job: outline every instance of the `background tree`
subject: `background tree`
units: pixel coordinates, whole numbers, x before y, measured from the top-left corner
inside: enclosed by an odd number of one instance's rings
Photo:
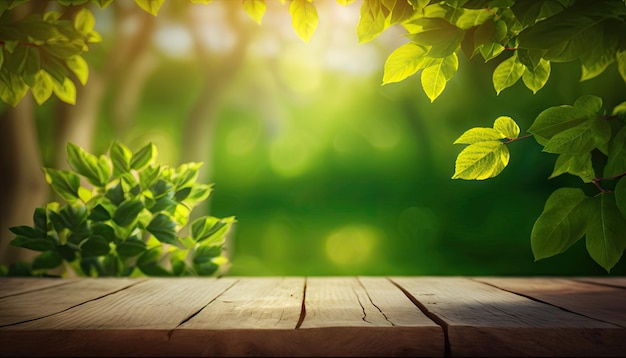
[[[423,91],[432,103],[442,94],[450,80],[459,72],[459,56],[497,63],[492,77],[494,88],[498,94],[520,81],[535,94],[549,81],[552,64],[578,62],[581,66],[581,81],[591,80],[608,69],[626,80],[626,47],[625,32],[626,4],[620,0],[607,0],[592,2],[569,0],[518,1],[506,0],[434,1],[414,0],[364,0],[360,6],[360,17],[357,27],[358,42],[363,43],[375,39],[391,26],[404,28],[407,41],[390,54],[385,64],[382,84],[386,85],[404,80],[419,73]],[[585,235],[588,250],[595,261],[608,271],[617,263],[626,244],[624,182],[624,104],[606,109],[598,96],[584,96],[575,102],[545,109],[528,128],[529,135],[519,136],[520,128],[512,118],[504,116],[496,119],[492,128],[476,128],[468,131],[455,142],[469,145],[459,154],[453,179],[486,179],[498,175],[509,162],[509,144],[532,135],[546,152],[558,155],[552,177],[567,173],[581,178],[581,189],[567,188],[557,190],[548,200],[543,214],[539,217],[531,234],[531,244],[536,260],[561,253]],[[87,66],[81,56],[99,36],[93,29],[95,20],[88,6],[94,3],[101,7],[117,6],[118,1],[58,1],[58,8],[68,10],[58,15],[40,9],[28,18],[22,1],[6,2],[1,16],[3,58],[0,76],[3,85],[0,98],[12,106],[22,105],[21,100],[30,89],[35,100],[42,105],[53,93],[62,101],[73,103],[76,99],[76,82],[86,81]],[[293,28],[304,41],[309,41],[318,26],[316,3],[306,0],[280,1],[289,7]],[[254,20],[261,23],[267,8],[265,0],[242,1],[242,8]],[[164,1],[136,0],[136,5],[156,16]],[[204,95],[189,118],[211,118],[199,113],[214,109]],[[190,146],[202,146],[204,137],[188,141]],[[236,46],[232,53],[233,59],[242,58]],[[14,184],[3,186],[15,194]],[[354,2],[337,0],[339,4],[347,6]]]

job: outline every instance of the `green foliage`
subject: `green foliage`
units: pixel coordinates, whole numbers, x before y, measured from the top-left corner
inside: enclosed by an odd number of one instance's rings
[[[222,254],[222,246],[231,227],[235,221],[233,217],[219,218],[204,216],[188,223],[192,208],[208,198],[212,186],[195,182],[202,163],[186,163],[175,168],[156,164],[156,148],[151,143],[133,153],[121,143],[114,141],[106,155],[96,156],[71,143],[67,145],[68,161],[72,170],[43,169],[47,182],[65,203],[51,202],[44,208],[37,208],[33,216],[34,226],[18,226],[10,228],[15,237],[10,244],[42,253],[31,262],[30,275],[42,275],[66,262],[80,276],[128,276],[157,275],[161,276],[212,275],[228,261]],[[186,225],[192,233],[178,236]],[[83,178],[90,186],[83,186]]]

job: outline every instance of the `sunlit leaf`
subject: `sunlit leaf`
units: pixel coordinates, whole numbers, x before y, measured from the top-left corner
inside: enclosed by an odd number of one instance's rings
[[[149,13],[155,16],[157,16],[158,13],[161,7],[164,2],[164,0],[135,0],[135,2],[140,8]]]
[[[253,20],[259,24],[261,24],[264,15],[266,11],[266,4],[265,0],[243,0],[242,5],[245,11]]]
[[[531,70],[527,68],[523,73],[522,79],[527,88],[531,90],[534,94],[542,88],[547,82],[549,78],[551,70],[550,62],[543,59],[541,59],[538,66]]]
[[[419,31],[405,35],[414,42],[420,45],[426,46],[430,46],[428,56],[433,57],[447,57],[453,54],[459,47],[463,39],[464,31],[445,20],[440,18],[419,18],[411,22],[421,27]]]
[[[572,128],[589,119],[594,117],[602,105],[602,100],[594,96],[582,96],[574,102],[574,106],[566,105],[551,107],[541,112],[535,120],[528,130],[530,133],[538,135],[544,138],[549,139],[556,134],[570,128]]]
[[[506,116],[499,116],[494,122],[494,129],[503,135],[505,138],[512,139],[518,138],[520,131],[520,129],[516,122],[510,117]]]
[[[594,118],[581,123],[574,127],[565,130],[554,135],[545,145],[543,151],[550,153],[560,154],[569,153],[575,154],[577,153],[581,154],[589,152],[595,148],[605,147],[610,137],[610,125],[604,120]]]
[[[618,50],[616,53],[616,58],[618,70],[623,80],[626,82],[626,50]]]
[[[472,144],[463,149],[456,159],[455,168],[455,172],[451,179],[482,180],[497,176],[508,164],[510,155],[507,147],[501,141],[485,141]]]
[[[76,76],[82,85],[86,84],[88,79],[89,71],[87,62],[82,57],[77,55],[78,56],[73,56],[67,59],[66,63],[68,66]]]
[[[93,31],[96,23],[95,18],[91,11],[87,8],[84,7],[79,10],[75,16],[74,21],[74,27],[80,32],[84,34],[89,33]]]
[[[134,199],[130,199],[121,203],[115,212],[113,220],[117,225],[122,226],[127,226],[134,222],[139,214],[143,210],[144,206],[140,200]]]
[[[525,66],[518,60],[517,55],[513,55],[515,56],[510,57],[499,64],[494,71],[493,76],[493,80],[494,88],[498,94],[503,90],[514,85],[522,76],[525,70]]]
[[[385,29],[385,21],[386,17],[381,8],[380,0],[364,0],[360,9],[360,17],[357,26],[358,43],[361,44],[372,40],[382,33]]]
[[[80,147],[70,142],[68,142],[66,146],[67,152],[67,156],[70,166],[76,173],[85,177],[91,184],[103,187],[106,183],[110,174],[108,163],[103,163],[101,159],[92,154],[87,152]]]
[[[424,56],[427,51],[425,48],[414,43],[410,42],[401,46],[392,52],[386,60],[384,67],[383,84],[401,81],[410,76],[411,76],[421,69],[424,63]]]
[[[140,170],[154,162],[157,156],[157,150],[155,146],[151,142],[133,154],[131,160],[130,165],[132,169]]]
[[[559,188],[551,194],[547,200],[543,211],[533,226],[531,234],[531,246],[535,261],[556,255],[566,250],[577,241],[583,237],[590,213],[583,204],[586,197],[582,190],[578,188]]]
[[[124,145],[117,141],[115,141],[111,146],[110,151],[110,155],[111,161],[113,165],[113,169],[114,177],[119,177],[121,174],[129,172],[131,167],[130,163],[132,156],[132,152]]]
[[[587,222],[586,243],[587,250],[593,259],[608,272],[611,270],[621,257],[626,246],[626,220],[622,216],[616,204],[616,199],[614,193],[603,193],[597,197],[593,198],[594,206],[592,211],[593,217]]]
[[[174,221],[164,214],[156,214],[146,229],[153,235],[161,242],[169,244],[176,245],[177,241],[176,230],[176,224]]]
[[[491,141],[497,141],[506,138],[504,134],[493,128],[479,127],[475,127],[477,128],[472,128],[463,133],[453,144],[473,144],[478,142]]]
[[[53,81],[49,75],[43,70],[39,70],[35,76],[35,80],[34,84],[31,88],[31,92],[37,104],[41,105],[49,99],[53,92],[54,85]]]
[[[59,170],[52,168],[41,168],[44,172],[46,180],[53,190],[64,200],[68,202],[73,202],[79,200],[78,192],[80,185],[80,177],[73,172],[64,170]]]
[[[53,85],[53,91],[56,96],[62,101],[66,103],[74,105],[76,101],[76,88],[74,84],[70,79],[66,77],[61,84],[53,80],[54,87]]]
[[[431,65],[423,69],[421,76],[421,83],[424,90],[427,95],[432,102],[442,93],[445,88],[446,84],[456,73],[458,66],[458,58],[456,53],[452,53],[449,57],[434,59]]]
[[[289,8],[289,11],[292,17],[292,26],[298,35],[303,41],[308,42],[317,28],[319,21],[317,11],[314,5],[309,0],[293,0]]]

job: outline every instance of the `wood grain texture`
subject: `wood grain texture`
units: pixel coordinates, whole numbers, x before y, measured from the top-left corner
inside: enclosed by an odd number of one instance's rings
[[[105,296],[139,282],[139,280],[133,279],[117,279],[113,280],[91,279],[84,279],[70,284],[53,286],[46,289],[5,297],[0,299],[0,327],[53,315],[92,300]]]
[[[616,287],[621,287],[626,288],[626,277],[575,277],[570,279],[582,282],[595,283],[595,284],[606,285]]]
[[[531,355],[550,356],[621,356],[626,350],[626,332],[620,327],[565,311],[553,306],[465,278],[444,277],[396,277],[391,280],[402,287],[430,312],[446,323],[450,352],[452,356],[527,356]]]
[[[17,295],[33,291],[41,290],[46,288],[61,285],[70,284],[77,281],[76,279],[69,279],[47,278],[43,279],[37,278],[4,277],[0,279],[0,299],[9,296]]]
[[[626,289],[617,288],[603,285],[598,285],[557,278],[509,278],[485,277],[476,279],[477,281],[484,282],[512,292],[529,296],[552,305],[596,319],[626,327],[626,311],[622,309],[626,303]]]

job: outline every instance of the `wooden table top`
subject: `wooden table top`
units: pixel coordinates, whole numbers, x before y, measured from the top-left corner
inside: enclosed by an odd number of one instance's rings
[[[381,356],[626,356],[626,278],[618,277],[539,278],[532,277],[245,277],[228,276],[221,278],[88,278],[80,279],[0,278],[0,356]]]

